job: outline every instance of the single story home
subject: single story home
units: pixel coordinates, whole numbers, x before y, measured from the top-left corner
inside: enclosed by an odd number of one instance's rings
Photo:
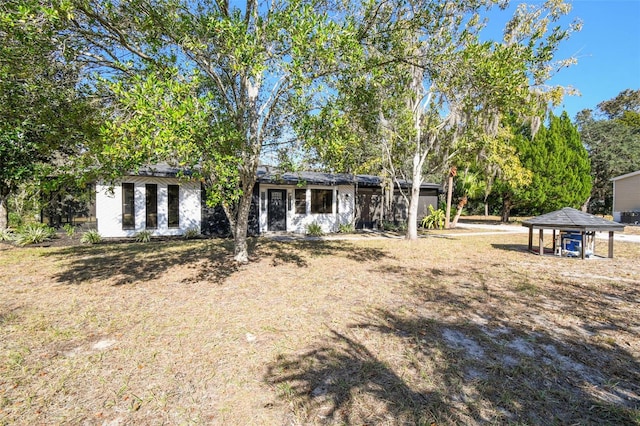
[[[195,180],[191,181],[179,178],[179,170],[165,165],[160,165],[140,170],[137,174],[123,177],[122,181],[110,183],[97,182],[95,203],[97,230],[104,237],[131,237],[144,230],[150,230],[154,236],[172,236],[183,235],[190,229],[194,229],[197,233],[201,233],[201,183]]]
[[[613,184],[613,217],[614,221],[622,223],[640,223],[640,170],[627,174],[612,178]]]
[[[281,172],[271,167],[261,166],[258,171],[249,221],[249,233],[253,235],[268,232],[282,232],[305,233],[310,224],[317,223],[325,233],[337,232],[341,225],[353,224],[358,228],[375,228],[384,220],[399,222],[407,221],[407,205],[399,191],[409,188],[409,182],[400,182],[392,195],[384,190],[382,179],[377,176],[323,173],[317,172]],[[206,206],[204,188],[200,182],[177,177],[179,170],[165,165],[159,165],[142,170],[137,174],[124,177],[121,181],[113,183],[97,183],[96,188],[96,215],[98,232],[105,237],[130,237],[143,230],[150,230],[156,236],[182,235],[190,229],[206,235],[228,235],[229,225],[221,207],[210,208]],[[421,188],[419,218],[428,212],[429,204],[437,208],[440,186],[435,184],[423,184]]]

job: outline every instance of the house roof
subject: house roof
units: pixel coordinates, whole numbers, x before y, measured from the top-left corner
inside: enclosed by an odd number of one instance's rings
[[[328,185],[326,186],[355,184],[366,187],[380,187],[383,181],[381,177],[372,175],[357,175],[342,173],[332,173],[301,171],[299,172],[283,172],[275,168],[267,166],[259,166],[257,173],[257,181],[261,183],[287,184],[294,185],[300,183],[315,185]],[[160,163],[140,168],[137,172],[131,174],[138,176],[169,177],[176,177],[180,175],[189,176],[193,173],[190,170],[178,168],[165,163]],[[429,183],[422,183],[421,189],[436,189],[440,190],[441,186],[437,184]],[[398,182],[402,188],[410,187],[411,181],[401,180]]]
[[[261,166],[257,172],[258,182],[265,183],[292,184],[302,183],[316,185],[341,185],[356,184],[367,187],[380,187],[383,181],[381,177],[372,175],[357,175],[342,173],[331,173],[302,171],[298,172],[282,172],[274,168],[266,166]],[[440,189],[440,185],[431,183],[422,183],[421,189]],[[411,181],[400,180],[400,186],[404,188],[411,185]]]
[[[638,175],[640,175],[640,170],[633,172],[618,176],[610,179],[611,181],[615,181],[619,180],[624,179]]]
[[[284,172],[270,167],[260,166],[257,172],[257,176],[258,182],[265,183],[295,184],[302,183],[321,185],[334,185],[351,184],[355,183],[355,176],[350,174],[337,174],[317,172],[308,172],[304,171],[296,172]]]
[[[138,169],[137,173],[131,174],[137,176],[143,176],[166,177],[176,177],[180,175],[187,176],[191,176],[192,172],[189,170],[171,166],[165,163],[161,163],[157,164],[151,165]]]
[[[601,218],[572,208],[567,207],[562,209],[523,221],[522,225],[530,228],[543,229],[581,230],[586,232],[593,231],[624,231],[624,226],[618,223]]]

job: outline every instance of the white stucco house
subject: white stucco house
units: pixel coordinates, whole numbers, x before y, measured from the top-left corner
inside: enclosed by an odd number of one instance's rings
[[[259,214],[259,226],[260,232],[276,232],[281,231],[297,233],[305,233],[308,226],[313,223],[317,223],[325,233],[337,232],[340,225],[345,225],[353,223],[355,208],[355,188],[353,175],[321,173],[316,172],[279,173],[263,167],[258,170]]]
[[[96,187],[96,210],[97,230],[104,237],[131,237],[144,230],[150,230],[154,236],[171,236],[184,235],[187,230],[193,229],[200,233],[201,219],[201,197],[200,182],[178,178],[178,170],[163,166],[145,169],[134,175],[126,176],[118,182],[97,182]]]
[[[615,222],[632,223],[640,223],[640,170],[627,174],[612,178],[613,184],[613,217]]]
[[[383,192],[380,178],[373,176],[309,172],[281,173],[271,167],[262,167],[258,170],[249,224],[249,234],[276,232],[305,233],[310,224],[317,223],[325,233],[337,232],[340,226],[350,224],[360,228],[374,227],[381,222],[383,217],[401,221],[406,219],[406,207],[398,195],[392,196],[392,210],[385,213]],[[174,236],[183,235],[189,230],[208,235],[225,235],[229,233],[229,225],[220,207],[208,208],[204,203],[204,192],[200,181],[179,177],[179,170],[165,165],[159,165],[141,170],[116,182],[100,182],[96,184],[96,215],[98,232],[104,237],[132,237],[144,230],[151,231],[153,236]],[[437,206],[439,185],[423,184],[420,201],[425,213],[429,204]]]

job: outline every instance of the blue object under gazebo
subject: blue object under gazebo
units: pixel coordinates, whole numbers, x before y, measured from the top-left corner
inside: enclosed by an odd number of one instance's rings
[[[609,238],[608,257],[613,259],[613,244],[615,231],[624,231],[624,226],[618,223],[611,221],[568,207],[563,209],[532,218],[522,222],[522,225],[529,228],[529,234],[528,249],[533,252],[533,229],[539,229],[539,246],[537,251],[540,255],[544,255],[544,245],[543,230],[548,229],[553,230],[553,250],[556,254],[556,232],[561,231],[561,250],[574,253],[578,256],[584,259],[586,254],[586,242],[588,238],[595,237],[595,232],[609,232]]]

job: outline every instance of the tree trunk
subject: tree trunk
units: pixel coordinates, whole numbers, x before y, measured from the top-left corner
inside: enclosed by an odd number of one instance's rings
[[[407,222],[407,233],[405,238],[408,240],[417,240],[417,228],[419,200],[421,180],[421,176],[416,176],[414,175],[412,183],[410,200],[409,205]]]
[[[513,205],[513,204],[509,196],[504,196],[503,198],[503,202],[501,214],[501,221],[505,223],[509,222],[510,215],[510,211]]]
[[[418,151],[414,155],[412,173],[412,181],[407,221],[407,231],[405,239],[410,240],[417,240],[417,221],[419,202],[420,189],[422,182],[422,172],[425,156]]]
[[[4,194],[0,193],[0,230],[3,229],[7,229],[9,225],[7,200],[8,196]]]
[[[250,189],[244,190],[239,202],[233,234],[234,238],[234,260],[239,263],[248,263],[249,259],[248,254],[247,236],[249,215],[253,194],[253,186]]]
[[[485,193],[484,202],[484,216],[487,217],[489,216],[489,205],[488,200],[489,194],[487,193]]]
[[[242,194],[238,202],[234,220],[232,223],[234,242],[234,260],[239,263],[248,263],[249,259],[248,252],[247,237],[249,217],[253,195],[253,189],[255,185],[258,163],[258,157],[251,159],[251,163],[249,168],[241,173],[242,190]]]
[[[450,225],[450,215],[452,199],[453,175],[449,174],[447,186],[447,198],[446,202],[445,221],[445,226],[444,224],[445,229],[449,229]]]
[[[259,117],[257,111],[257,103],[259,91],[260,79],[256,78],[254,82],[247,76],[243,76],[241,83],[245,99],[244,108],[247,115],[239,115],[238,129],[247,130],[248,138],[248,151],[245,155],[240,177],[242,194],[238,203],[234,227],[234,260],[239,263],[249,263],[247,240],[248,222],[259,160],[261,148],[261,142],[259,132]],[[247,129],[244,121],[246,119]]]
[[[445,216],[445,229],[450,229],[450,218],[452,199],[452,195],[454,179],[458,171],[455,166],[450,169],[448,178],[447,191],[447,198]]]
[[[467,196],[465,195],[459,202],[457,207],[457,211],[453,221],[451,225],[451,228],[455,228],[466,204],[467,204],[468,200]]]

